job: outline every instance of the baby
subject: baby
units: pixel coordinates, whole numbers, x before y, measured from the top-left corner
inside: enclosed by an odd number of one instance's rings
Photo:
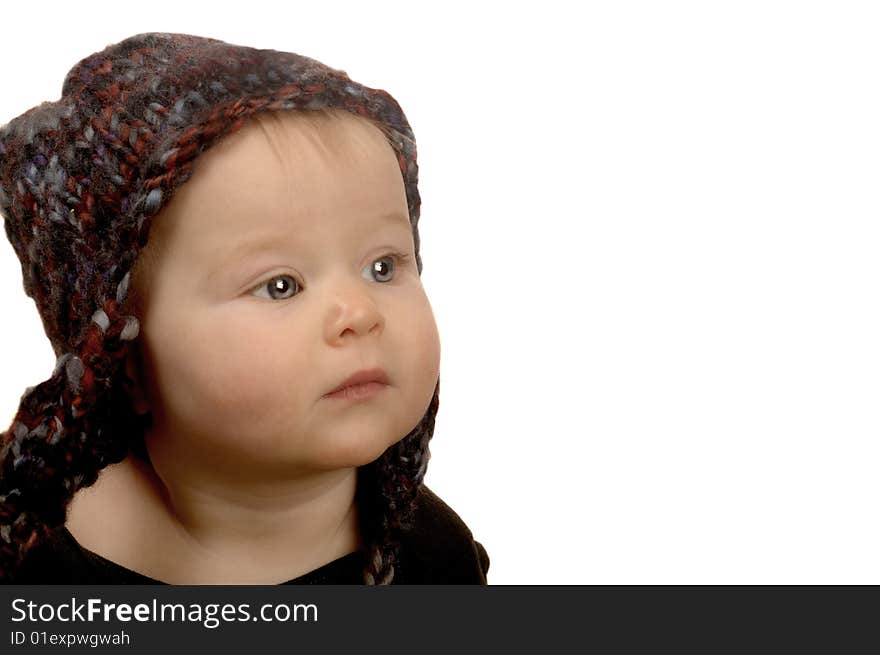
[[[0,576],[15,583],[299,584],[486,583],[489,557],[459,517],[423,484],[439,397],[440,340],[420,275],[416,149],[411,130],[397,103],[385,91],[370,89],[310,58],[187,35],[152,33],[137,35],[84,59],[66,76],[61,101],[39,105],[0,130],[0,206],[7,234],[22,262],[25,291],[35,300],[59,361],[51,379],[27,390],[0,454]]]

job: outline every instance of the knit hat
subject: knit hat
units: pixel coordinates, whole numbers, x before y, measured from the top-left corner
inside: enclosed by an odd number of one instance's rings
[[[82,59],[66,74],[60,100],[39,104],[0,128],[0,210],[7,235],[21,263],[24,291],[34,300],[58,361],[49,379],[26,390],[10,427],[0,438],[0,580],[10,580],[31,545],[65,523],[67,507],[77,490],[94,484],[101,470],[141,448],[147,423],[127,402],[125,358],[139,331],[139,319],[125,312],[131,270],[148,237],[152,219],[190,176],[195,158],[223,137],[240,129],[256,111],[345,109],[381,128],[398,160],[404,183],[419,275],[422,271],[417,224],[420,210],[415,139],[400,105],[385,91],[357,84],[346,73],[299,54],[234,45],[215,39],[182,34],[144,32]],[[416,427],[371,464],[358,468],[357,500],[366,556],[364,583],[387,584],[393,579],[401,531],[411,522],[417,491],[423,483],[439,400],[439,379],[427,411]]]

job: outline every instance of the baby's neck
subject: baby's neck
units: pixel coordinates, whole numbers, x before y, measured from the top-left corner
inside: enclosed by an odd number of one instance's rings
[[[170,584],[275,584],[295,578],[356,550],[361,546],[354,494],[356,471],[352,471],[352,477],[341,476],[340,483],[348,486],[333,489],[333,498],[314,498],[315,507],[294,508],[292,515],[321,516],[330,512],[342,517],[333,531],[319,533],[303,531],[288,533],[281,531],[271,538],[249,539],[236,538],[225,539],[222,532],[194,532],[181,522],[163,491],[164,487],[148,462],[130,456],[122,462],[104,469],[95,485],[79,491],[70,504],[66,524],[68,529],[82,546],[133,571]]]

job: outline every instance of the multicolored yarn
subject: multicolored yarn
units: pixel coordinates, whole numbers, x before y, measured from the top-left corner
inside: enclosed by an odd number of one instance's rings
[[[29,549],[42,536],[65,523],[68,503],[79,489],[93,485],[102,469],[137,451],[146,423],[126,402],[124,357],[139,332],[138,317],[125,314],[130,272],[147,239],[152,219],[191,175],[194,159],[222,137],[239,130],[254,113],[263,111],[344,109],[381,127],[396,154],[404,180],[419,274],[422,270],[417,227],[420,209],[415,139],[400,106],[387,92],[357,84],[346,73],[299,54],[234,45],[215,39],[182,34],[146,33],[135,35],[81,60],[66,75],[60,100],[39,104],[0,128],[0,208],[7,235],[21,263],[24,291],[34,300],[58,361],[49,379],[25,391],[11,426],[0,438],[0,580],[9,580]],[[368,547],[364,578],[365,584],[389,584],[394,576],[401,530],[409,523],[430,456],[428,446],[439,404],[439,379],[429,409],[414,430],[371,464],[359,469],[358,500],[362,535]]]

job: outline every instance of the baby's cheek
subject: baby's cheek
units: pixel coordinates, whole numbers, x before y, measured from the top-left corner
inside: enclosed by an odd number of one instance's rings
[[[418,370],[422,371],[426,377],[436,380],[440,363],[440,340],[437,326],[429,304],[426,299],[421,312],[417,313],[418,319],[414,327],[417,335],[416,352],[412,355],[417,361]]]
[[[210,441],[231,457],[243,457],[255,461],[274,452],[270,459],[278,458],[279,443],[285,440],[298,439],[303,422],[290,419],[302,415],[300,395],[282,375],[282,358],[267,358],[253,353],[252,357],[232,355],[214,361],[201,372],[197,406],[193,408],[189,418],[198,428],[198,433],[209,436]]]
[[[297,397],[297,388],[293,381],[298,377],[294,373],[296,363],[290,361],[290,357],[267,348],[221,348],[218,356],[213,358],[205,370],[203,385],[207,386],[214,404],[224,413],[228,411],[247,417],[251,420],[278,412]]]
[[[411,420],[418,421],[427,409],[433,395],[439,373],[440,359],[440,342],[436,324],[430,310],[424,309],[420,312],[412,314],[413,320],[409,327],[411,336],[405,341],[407,352],[399,353],[399,361],[406,364],[406,377],[410,382],[405,389]]]

